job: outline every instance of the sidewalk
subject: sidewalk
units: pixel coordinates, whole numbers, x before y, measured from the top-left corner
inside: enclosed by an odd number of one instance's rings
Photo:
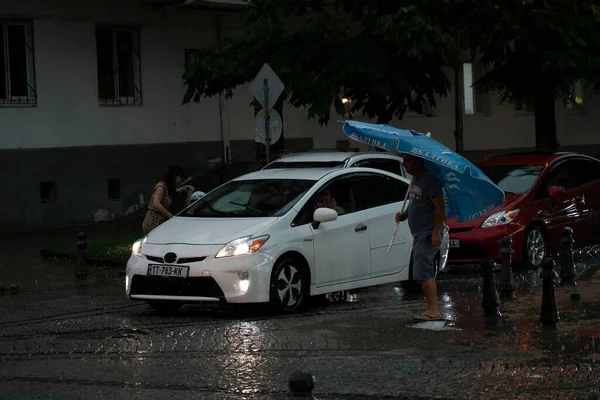
[[[462,296],[457,296],[453,305],[457,311],[445,309],[457,315],[457,324],[450,324],[460,329],[450,343],[469,346],[474,349],[505,351],[516,354],[527,353],[527,357],[531,359],[538,357],[552,364],[571,363],[593,364],[600,361],[600,264],[584,266],[580,264],[577,273],[577,286],[559,286],[560,278],[556,282],[555,291],[560,320],[556,329],[543,328],[540,319],[542,296],[541,280],[537,271],[515,276],[517,285],[516,300],[503,300],[500,309],[503,317],[487,319],[483,317],[480,288],[476,296],[466,293]],[[580,293],[580,301],[571,300],[571,293]],[[465,313],[471,313],[471,317],[466,317]]]
[[[141,221],[126,219],[115,221],[92,224],[82,226],[7,233],[0,234],[0,248],[3,256],[0,262],[0,283],[8,287],[12,284],[20,284],[22,293],[31,290],[41,290],[53,287],[72,284],[74,280],[74,273],[75,265],[73,261],[59,260],[44,258],[40,254],[42,250],[59,245],[71,245],[76,249],[77,233],[81,231],[85,232],[88,238],[133,235],[140,235]],[[96,268],[89,264],[90,275],[88,281],[107,279],[107,274],[113,277],[114,273],[108,273],[105,268]]]

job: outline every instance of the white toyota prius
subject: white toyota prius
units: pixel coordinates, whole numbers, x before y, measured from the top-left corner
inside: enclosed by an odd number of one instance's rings
[[[281,311],[291,312],[303,309],[311,296],[400,281],[404,286],[413,283],[409,276],[412,240],[407,223],[401,223],[390,252],[388,248],[395,225],[394,216],[402,207],[409,184],[408,179],[388,172],[369,168],[336,169],[326,168],[303,168],[299,169],[271,169],[254,172],[235,179],[217,188],[134,244],[126,271],[126,292],[130,299],[147,301],[151,307],[163,311],[175,310],[185,303],[202,302],[247,303],[270,303]],[[438,269],[443,269],[447,257],[448,239],[445,231],[438,259]]]

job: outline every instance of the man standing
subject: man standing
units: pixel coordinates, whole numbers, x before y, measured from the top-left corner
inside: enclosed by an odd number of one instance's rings
[[[426,309],[423,313],[415,316],[416,320],[442,320],[438,305],[435,267],[434,262],[435,256],[442,241],[442,231],[445,218],[445,207],[443,198],[442,185],[436,177],[428,173],[424,165],[424,159],[410,155],[404,155],[404,167],[409,174],[413,175],[413,179],[409,188],[408,198],[411,203],[405,212],[395,214],[397,223],[408,219],[409,226],[413,239],[412,263],[413,267],[413,279],[421,283],[427,302]]]

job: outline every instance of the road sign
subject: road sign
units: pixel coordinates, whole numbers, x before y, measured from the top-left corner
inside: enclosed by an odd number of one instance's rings
[[[265,63],[253,81],[250,88],[253,95],[264,108],[271,110],[283,92],[285,87],[283,83],[267,63]],[[265,79],[268,87],[268,96],[265,96]],[[268,97],[268,103],[265,107],[265,97]]]
[[[270,122],[269,124],[270,142],[272,144],[277,142],[281,138],[283,127],[282,118],[276,110],[271,110],[269,114],[269,118]],[[266,145],[265,113],[264,115],[264,109],[258,112],[256,118],[256,134],[255,141]]]

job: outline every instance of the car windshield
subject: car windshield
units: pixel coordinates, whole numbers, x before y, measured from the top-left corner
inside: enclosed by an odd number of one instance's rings
[[[224,185],[200,199],[183,212],[182,216],[188,217],[211,218],[279,217],[287,213],[306,192],[313,186],[316,181],[309,180],[275,179],[263,179],[259,180],[246,180],[232,181]]]
[[[344,161],[291,161],[287,162],[281,161],[276,161],[263,168],[266,169],[293,168],[338,168],[344,166]]]
[[[498,187],[508,194],[525,194],[530,190],[544,168],[543,166],[537,165],[496,165],[490,166],[479,167]]]

